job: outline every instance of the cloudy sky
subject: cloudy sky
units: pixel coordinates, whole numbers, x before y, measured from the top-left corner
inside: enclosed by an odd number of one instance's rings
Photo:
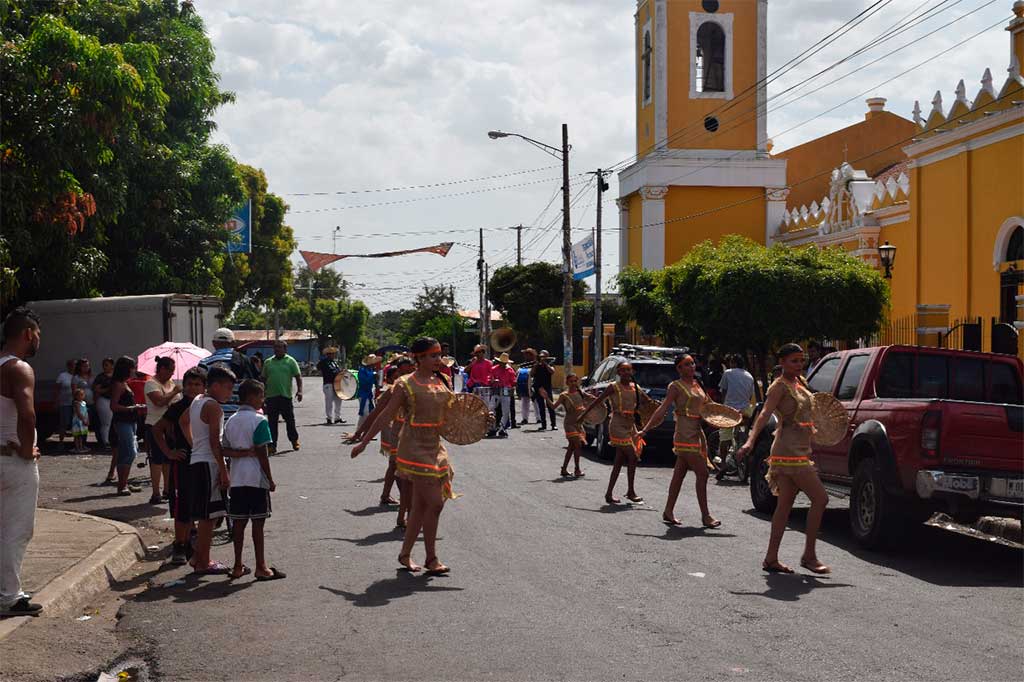
[[[561,122],[570,125],[574,242],[594,227],[595,192],[585,172],[626,161],[634,150],[633,0],[379,0],[373,4],[334,0],[205,0],[196,3],[213,41],[224,88],[234,91],[238,101],[218,111],[216,140],[228,145],[238,160],[265,169],[272,191],[286,197],[300,249],[332,252],[337,231],[337,253],[362,253],[457,242],[448,257],[417,255],[381,260],[349,260],[336,264],[373,311],[405,307],[422,282],[453,284],[461,306],[476,309],[476,247],[479,228],[484,228],[486,258],[493,268],[515,260],[515,225],[523,223],[524,260],[560,260],[559,168],[557,160],[517,139],[489,140],[488,129],[511,130],[558,146]],[[983,70],[991,66],[997,91],[1006,75],[1011,0],[885,0],[874,15],[803,64],[771,83],[769,96],[785,91],[857,50],[905,18],[932,12],[916,26],[848,61],[817,80],[776,99],[767,122],[778,151],[863,119],[865,96],[887,96],[889,109],[907,117],[919,98],[926,113],[935,90],[942,90],[947,111],[958,79],[965,78],[968,98],[975,96]],[[769,74],[877,0],[769,0]],[[618,266],[617,238],[606,231],[604,261],[608,280]],[[617,226],[615,178],[605,206],[605,228]],[[836,84],[828,82],[859,68]],[[727,5],[755,0],[722,0]],[[899,73],[932,59],[901,77]]]

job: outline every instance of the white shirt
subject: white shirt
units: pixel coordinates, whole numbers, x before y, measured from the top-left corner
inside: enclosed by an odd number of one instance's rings
[[[62,371],[58,376],[56,382],[58,386],[58,399],[59,405],[65,406],[69,406],[73,403],[72,389],[73,375],[66,371]]]
[[[238,450],[245,450],[272,442],[266,418],[249,405],[241,405],[236,413],[228,419],[225,425],[223,443],[225,447]],[[231,487],[256,487],[269,489],[269,482],[264,474],[257,457],[243,457],[241,458],[232,458],[230,475]]]
[[[164,414],[169,406],[182,398],[180,392],[171,402],[164,406],[158,406],[150,399],[149,394],[153,392],[158,392],[165,396],[171,392],[174,388],[175,384],[173,380],[169,380],[166,384],[161,384],[155,379],[150,379],[145,382],[144,391],[146,399],[147,413],[145,423],[151,426],[156,424]]]
[[[203,395],[196,398],[189,407],[190,423],[192,438],[192,449],[190,463],[207,462],[212,464],[216,463],[210,444],[210,426],[202,421],[201,412],[204,405],[211,401],[216,402],[213,397]],[[221,434],[223,433],[224,421],[222,412],[220,419]]]
[[[725,405],[741,411],[749,407],[754,391],[754,380],[751,374],[742,368],[737,367],[728,369],[724,372],[719,387],[725,394]]]

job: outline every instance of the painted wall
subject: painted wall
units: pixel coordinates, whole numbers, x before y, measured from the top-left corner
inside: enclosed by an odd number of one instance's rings
[[[654,90],[656,77],[653,50],[656,38],[654,27],[652,3],[648,1],[638,8],[636,17],[635,40],[636,87],[635,87],[637,155],[644,155],[649,152],[655,141],[654,100]],[[642,55],[644,48],[644,33],[649,20],[652,47],[651,60],[651,99],[645,106],[643,102],[643,64]]]
[[[757,3],[753,0],[722,0],[716,15],[733,15],[733,100],[717,99],[690,99],[690,72],[694,68],[695,54],[691,54],[690,12],[705,13],[700,0],[673,0],[667,3],[668,13],[667,31],[669,48],[667,53],[668,93],[668,136],[675,138],[669,143],[669,147],[685,149],[755,149],[757,144],[757,130],[756,119],[752,112],[756,104],[754,91],[745,92],[757,82]],[[706,131],[703,124],[705,117],[717,111],[720,127],[716,133]],[[729,112],[719,111],[725,106],[730,106]]]
[[[847,159],[854,168],[865,171],[873,179],[883,170],[906,159],[902,147],[909,142],[916,132],[914,123],[890,112],[873,112],[866,120],[772,156],[787,159],[787,181],[791,188],[787,203],[790,208],[819,203],[829,190],[831,172]]]
[[[642,217],[642,199],[639,193],[635,193],[629,196],[629,228],[628,241],[629,253],[627,261],[629,265],[637,267],[642,267],[642,243],[643,238]]]
[[[668,220],[665,231],[665,264],[671,264],[679,260],[696,244],[709,239],[716,242],[726,235],[735,234],[744,235],[759,243],[764,243],[765,198],[763,188],[741,187],[680,187],[672,186],[665,199],[665,213]],[[672,220],[737,203],[731,208],[715,211],[698,217],[681,220]]]

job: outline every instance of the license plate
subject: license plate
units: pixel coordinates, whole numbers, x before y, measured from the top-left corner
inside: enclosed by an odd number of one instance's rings
[[[961,492],[972,492],[976,490],[978,485],[978,479],[974,477],[948,476],[946,478],[946,486],[951,490]]]
[[[1024,479],[1015,479],[993,478],[990,487],[991,494],[998,497],[1003,497],[1017,499],[1024,499]]]

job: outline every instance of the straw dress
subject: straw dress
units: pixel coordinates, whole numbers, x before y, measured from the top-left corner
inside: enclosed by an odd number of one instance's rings
[[[444,382],[434,375],[423,383],[414,373],[396,379],[394,386],[395,397],[398,401],[400,411],[406,415],[405,424],[401,427],[396,455],[397,471],[409,479],[422,480],[437,480],[442,487],[446,499],[454,498],[451,483],[454,473],[449,461],[448,454],[440,436],[440,427],[444,420],[446,411],[453,394]]]
[[[614,392],[610,398],[612,410],[612,414],[609,426],[609,441],[613,447],[631,451],[639,458],[643,450],[643,441],[637,438],[636,414],[639,403],[651,401],[650,397],[632,382],[626,388],[618,381],[613,384]]]
[[[811,411],[812,395],[802,380],[792,384],[780,377],[771,384],[766,397],[779,396],[776,413],[780,421],[775,432],[769,459],[769,467],[766,479],[773,494],[778,496],[778,481],[780,477],[801,473],[814,465],[810,458],[813,423]]]
[[[577,445],[582,445],[584,440],[584,434],[578,419],[585,407],[583,394],[579,391],[571,392],[566,391],[560,394],[554,404],[556,408],[563,405],[565,409],[565,415],[563,422],[565,436],[570,444]]]
[[[696,381],[690,387],[680,380],[673,381],[683,399],[677,399],[674,406],[675,426],[673,441],[673,452],[678,456],[694,454],[707,458],[707,444],[701,421],[701,407],[710,400]]]

